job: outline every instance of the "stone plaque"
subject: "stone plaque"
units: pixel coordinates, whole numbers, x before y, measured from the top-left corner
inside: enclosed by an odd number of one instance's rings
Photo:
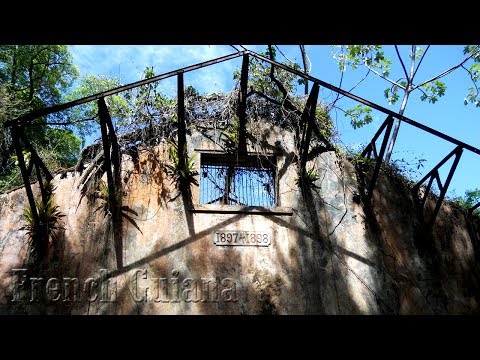
[[[213,233],[213,241],[215,245],[220,246],[269,246],[271,242],[271,234],[266,232],[258,231],[225,230],[221,230]]]

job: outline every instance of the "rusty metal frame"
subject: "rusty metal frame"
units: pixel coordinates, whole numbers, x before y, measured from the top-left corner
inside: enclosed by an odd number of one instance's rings
[[[424,208],[426,200],[430,192],[433,181],[436,180],[440,193],[433,212],[429,221],[427,222],[428,226],[432,226],[437,216],[449,186],[454,173],[460,160],[463,150],[462,146],[458,146],[453,150],[431,170],[412,188],[412,192],[414,195],[414,199],[416,203],[419,216],[423,219],[424,217]],[[453,155],[455,158],[449,172],[444,184],[441,182],[438,171]],[[418,193],[421,185],[428,180],[428,183],[425,192],[420,199]]]
[[[64,110],[109,96],[128,90],[155,82],[178,75],[181,71],[184,73],[229,60],[239,57],[248,52],[246,51],[242,51],[207,61],[199,63],[176,70],[132,83],[115,88],[73,101],[37,110],[32,111],[15,119],[6,121],[4,126],[10,127],[16,124],[21,125],[27,125],[37,118]]]
[[[246,105],[246,89],[248,81],[248,63],[249,57],[253,57],[273,65],[296,75],[318,86],[322,86],[337,93],[382,112],[388,115],[388,124],[384,123],[377,133],[376,139],[387,125],[387,133],[392,129],[390,123],[394,119],[398,119],[424,131],[450,142],[458,147],[480,155],[480,149],[472,146],[443,133],[390,110],[312,76],[270,59],[250,50],[245,50],[207,61],[199,63],[122,86],[73,101],[33,111],[18,118],[6,121],[4,126],[12,128],[12,136],[27,193],[31,205],[31,189],[29,185],[28,177],[32,170],[32,163],[26,168],[19,141],[19,126],[39,125],[33,123],[36,118],[51,114],[93,101],[103,99],[108,96],[174,76],[182,77],[183,73],[195,70],[243,56],[242,74],[247,66],[247,76],[242,76],[240,94],[240,120]],[[377,161],[368,192],[368,196],[371,197],[381,164],[377,159],[383,159],[384,151],[384,144],[389,136],[385,136],[379,155],[376,148],[371,142],[364,151],[368,155],[370,149]],[[241,143],[239,150],[246,148],[242,138],[246,132],[241,131],[240,135]],[[453,174],[460,158],[456,156],[456,162],[449,175]],[[318,127],[314,122],[312,130],[319,135]],[[43,169],[41,160],[38,156],[38,161],[35,165]],[[480,206],[479,203],[469,209],[470,213]],[[442,189],[448,188],[449,180]],[[114,134],[113,126],[109,133]],[[179,107],[179,115],[181,115],[181,107]],[[109,126],[108,120],[105,125]],[[245,125],[242,120],[241,125]]]

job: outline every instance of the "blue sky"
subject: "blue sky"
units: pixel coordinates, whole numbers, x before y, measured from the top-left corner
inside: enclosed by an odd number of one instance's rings
[[[161,46],[139,45],[75,45],[70,48],[81,75],[97,74],[120,78],[123,84],[139,80],[146,66],[153,66],[155,74],[160,74],[199,62],[208,60],[235,52],[233,48],[227,45]],[[479,119],[480,109],[470,105],[464,106],[463,101],[471,84],[467,73],[460,69],[442,79],[447,85],[446,95],[434,104],[420,101],[420,93],[412,93],[405,112],[406,116],[476,147],[480,149],[480,124]],[[403,159],[413,163],[418,158],[426,159],[424,166],[414,175],[418,180],[455,147],[451,144],[413,127],[402,123],[392,159]],[[233,89],[234,85],[232,73],[241,64],[241,59],[236,59],[185,74],[185,85],[192,85],[202,93],[227,92]],[[416,76],[417,82],[425,80],[460,62],[464,58],[462,45],[437,45],[431,47]],[[328,45],[307,45],[306,49],[311,63],[311,75],[338,87],[341,73],[332,57],[332,48]],[[340,111],[331,113],[337,126],[343,146],[357,147],[368,142],[385,118],[383,114],[374,110],[372,123],[356,131]],[[480,157],[465,150],[448,192],[449,195],[463,195],[465,190],[480,187],[480,180],[476,176],[480,163]],[[382,93],[389,84],[371,74],[368,79],[358,86],[353,93],[395,111],[399,110],[401,100],[391,107]],[[386,56],[393,60],[390,77],[395,80],[401,77],[403,73],[393,46],[384,46]],[[357,70],[349,70],[345,73],[342,88],[348,91],[367,71],[361,67]],[[298,46],[280,45],[280,49],[288,59],[300,62],[300,54]],[[161,82],[161,90],[168,94],[175,94],[176,88],[175,77]],[[324,89],[320,91],[320,98],[327,102],[332,101],[334,96],[331,91]],[[346,109],[355,104],[347,98],[337,104]],[[409,46],[400,46],[400,53],[407,62]],[[266,45],[244,46],[249,49],[259,52],[265,49]],[[449,166],[444,166],[439,173],[444,182]],[[277,53],[278,60],[286,60],[281,54]]]

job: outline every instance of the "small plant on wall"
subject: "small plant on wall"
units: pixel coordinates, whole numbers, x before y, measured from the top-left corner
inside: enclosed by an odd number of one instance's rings
[[[111,214],[111,206],[114,204],[110,204],[109,191],[108,187],[105,181],[101,180],[99,184],[99,188],[94,196],[105,201],[102,204],[96,211],[101,210],[99,209],[103,210],[103,211],[105,215],[110,214]],[[116,202],[121,205],[122,199],[122,189],[120,188],[116,190],[115,195]]]
[[[57,230],[64,229],[60,224],[61,218],[66,216],[59,211],[59,206],[55,204],[54,193],[53,180],[44,184],[45,191],[50,195],[45,203],[42,199],[35,199],[38,221],[34,217],[32,210],[28,204],[25,208],[21,217],[26,224],[19,229],[26,230],[26,234],[29,238],[29,247],[28,260],[32,259],[35,264],[43,262],[47,258],[49,245],[50,241],[55,242],[57,234]]]
[[[309,169],[304,169],[295,180],[296,185],[302,188],[303,189],[314,189],[319,187],[314,183],[319,179],[319,176],[316,169],[313,166]]]
[[[181,164],[178,149],[178,145],[174,142],[170,142],[169,147],[169,155],[170,163],[165,164],[167,175],[171,176],[176,183],[179,183],[183,181],[187,184],[193,184],[198,186],[198,181],[196,178],[199,174],[195,167],[195,159],[196,153],[189,157],[188,156],[186,144],[183,149],[183,158],[185,159],[184,164]]]
[[[240,135],[240,125],[239,120],[235,118],[234,122],[228,125],[226,129],[222,131],[222,135],[226,138],[225,139],[224,143],[227,150],[234,151],[237,149],[239,143]]]

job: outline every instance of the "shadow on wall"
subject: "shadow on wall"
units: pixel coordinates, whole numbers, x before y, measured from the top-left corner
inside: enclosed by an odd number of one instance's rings
[[[81,314],[153,314],[158,313],[193,314],[337,314],[478,313],[478,266],[474,260],[472,242],[465,221],[456,210],[444,205],[430,237],[420,238],[422,225],[415,216],[414,205],[410,195],[388,178],[381,176],[371,205],[358,205],[352,199],[358,191],[352,178],[354,174],[352,165],[332,153],[322,153],[314,160],[320,176],[314,187],[295,190],[294,203],[295,214],[291,217],[257,215],[271,222],[276,243],[261,249],[238,249],[234,247],[216,247],[211,245],[211,234],[245,218],[244,214],[230,215],[201,230],[196,228],[195,215],[189,211],[191,198],[188,193],[175,197],[161,176],[155,181],[160,192],[165,191],[160,197],[162,210],[155,216],[162,217],[162,211],[173,211],[178,219],[178,241],[173,243],[157,241],[154,251],[121,268],[92,276],[91,269],[114,269],[116,263],[110,223],[101,213],[90,210],[99,204],[87,204],[76,215],[83,231],[80,241],[73,241],[66,230],[55,261],[40,275],[43,279],[80,277],[79,291],[85,300],[96,289],[97,301],[70,301],[30,302],[31,293],[26,300],[3,305],[0,312],[10,313]],[[261,251],[270,262],[252,262],[253,255]],[[139,169],[150,166],[148,158]],[[286,238],[280,238],[279,234],[287,234]],[[13,288],[8,298],[13,299]]]

